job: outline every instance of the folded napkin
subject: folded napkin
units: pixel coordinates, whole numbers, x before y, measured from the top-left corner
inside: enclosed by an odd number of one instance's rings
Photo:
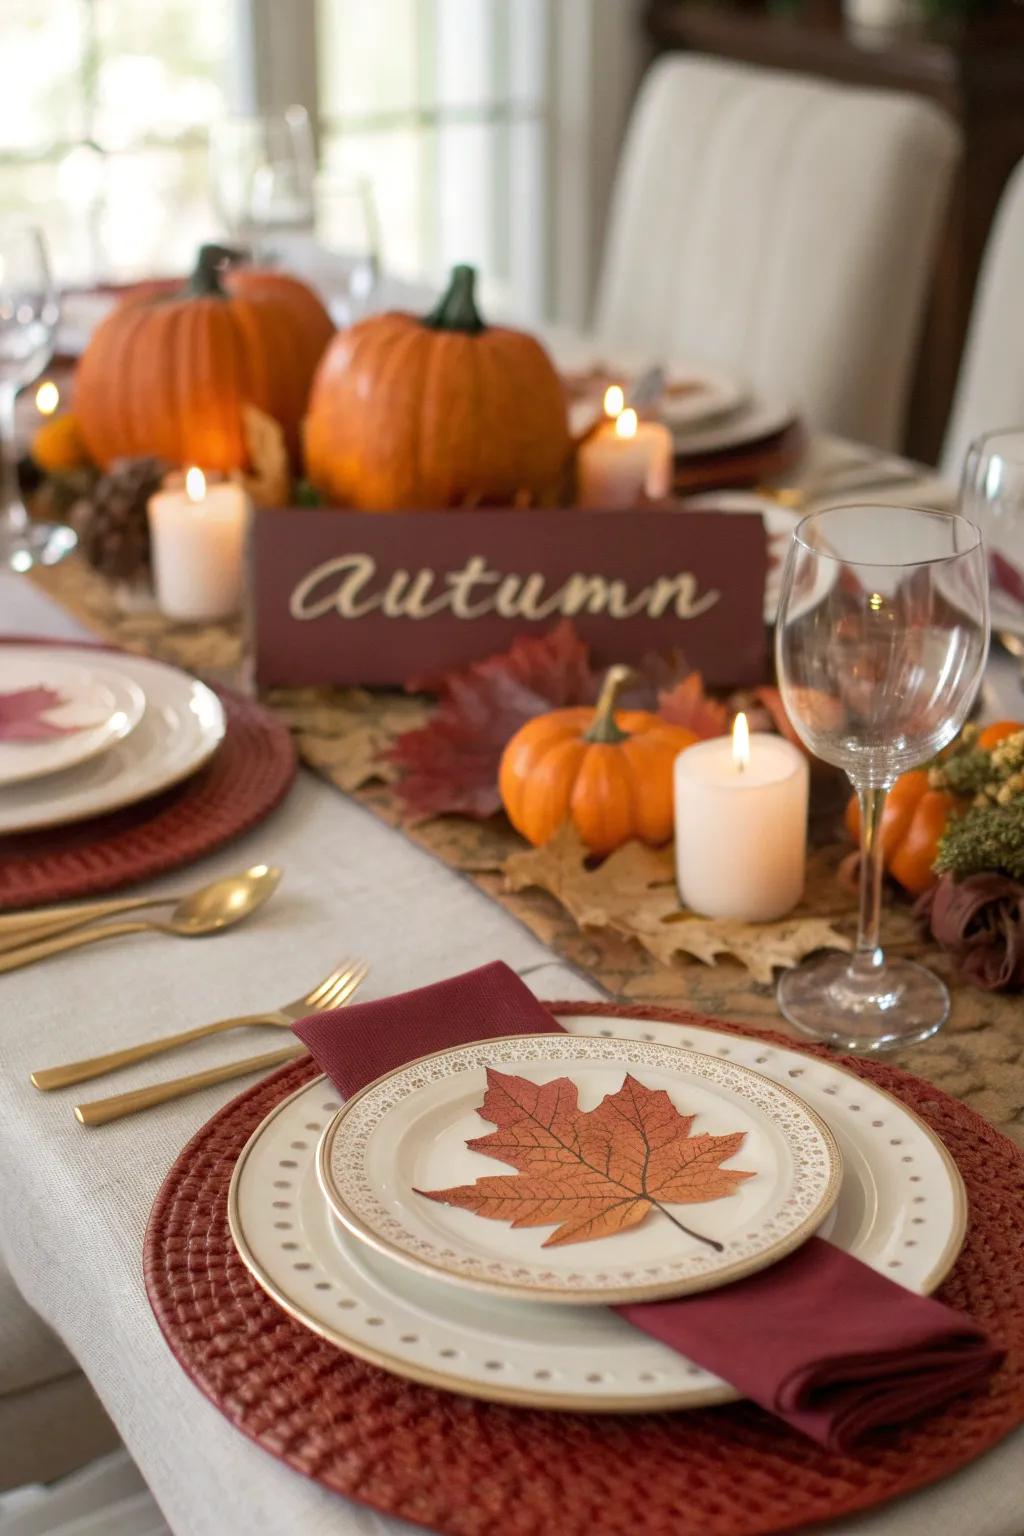
[[[666,1302],[639,1303],[614,1308],[626,1321],[718,1375],[791,1426],[831,1449],[849,1451],[870,1431],[893,1426],[939,1406],[958,1393],[982,1385],[1004,1356],[972,1321],[932,1299],[916,1296],[825,1241],[814,1238],[776,1265],[719,1290]],[[506,965],[494,963],[454,978],[404,994],[311,1016],[295,1026],[295,1031],[344,1097],[410,1059],[452,1046],[514,1034],[559,1032],[556,1021]]]

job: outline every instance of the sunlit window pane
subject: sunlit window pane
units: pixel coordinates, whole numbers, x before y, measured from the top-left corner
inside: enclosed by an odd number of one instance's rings
[[[36,151],[77,138],[84,129],[84,101],[79,73],[85,49],[86,5],[83,0],[2,0],[2,29],[0,33],[0,153]]]
[[[419,99],[419,43],[424,7],[419,0],[334,0],[318,0],[318,56],[321,111],[328,120],[346,116],[386,113],[407,108]]]
[[[329,174],[364,176],[371,185],[380,224],[382,262],[386,269],[402,276],[416,276],[423,272],[425,263],[424,211],[426,170],[429,159],[429,145],[422,134],[411,127],[394,131],[367,133],[352,132],[328,136],[324,149],[326,167]]]
[[[229,0],[109,0],[94,0],[98,56],[95,134],[101,145],[114,150],[145,139],[177,137],[201,129],[223,110],[223,73],[228,44]]]
[[[432,51],[434,89],[427,97],[447,106],[479,107],[492,105],[496,95],[496,30],[503,20],[504,0],[442,0],[436,11],[436,28]]]

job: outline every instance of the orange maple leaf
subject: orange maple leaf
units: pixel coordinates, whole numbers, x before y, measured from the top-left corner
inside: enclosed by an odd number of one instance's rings
[[[720,1164],[738,1152],[746,1133],[691,1135],[694,1116],[681,1116],[664,1090],[651,1090],[627,1073],[621,1088],[588,1112],[579,1108],[577,1086],[566,1076],[541,1084],[488,1068],[486,1096],[478,1113],[499,1128],[466,1143],[468,1147],[511,1165],[517,1174],[484,1176],[472,1184],[415,1193],[517,1227],[557,1225],[544,1247],[609,1236],[638,1225],[653,1208],[659,1210],[684,1232],[720,1251],[723,1245],[684,1226],[665,1205],[704,1202],[729,1195],[753,1173],[722,1168]]]

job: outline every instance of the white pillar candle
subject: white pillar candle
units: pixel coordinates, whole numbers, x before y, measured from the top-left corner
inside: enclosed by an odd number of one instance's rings
[[[809,772],[806,756],[784,738],[766,734],[748,736],[745,716],[738,715],[732,739],[724,735],[690,747],[676,759],[674,771],[677,880],[683,906],[702,915],[755,922],[779,919],[793,909],[802,895],[805,876]]]
[[[165,489],[151,496],[148,505],[155,593],[158,607],[169,618],[190,622],[211,621],[232,616],[240,610],[244,582],[245,544],[249,513],[249,501],[241,485],[230,482],[207,485],[203,472],[194,468],[188,470],[184,489]]]
[[[591,509],[620,509],[635,505],[645,497],[657,500],[668,495],[672,485],[673,445],[671,433],[662,423],[639,420],[634,410],[627,408],[619,411],[614,420],[603,423],[580,447],[577,460],[578,504]],[[609,408],[610,389],[606,395],[606,412]]]

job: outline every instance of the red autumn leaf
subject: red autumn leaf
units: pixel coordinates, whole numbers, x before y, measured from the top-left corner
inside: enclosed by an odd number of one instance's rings
[[[78,730],[79,726],[62,726],[42,718],[46,713],[61,706],[67,702],[57,691],[47,687],[41,686],[0,693],[0,741],[16,741],[25,742],[46,740],[72,733]]]
[[[621,1088],[589,1112],[579,1109],[577,1086],[565,1076],[542,1085],[488,1068],[488,1088],[479,1114],[498,1128],[466,1143],[468,1147],[511,1165],[518,1173],[480,1177],[474,1184],[416,1193],[517,1227],[556,1226],[541,1246],[548,1247],[605,1237],[638,1225],[654,1209],[687,1234],[721,1251],[723,1245],[684,1226],[665,1206],[703,1202],[729,1196],[752,1172],[723,1169],[720,1164],[738,1152],[746,1133],[691,1135],[694,1117],[679,1114],[665,1090],[650,1090],[627,1073]]]
[[[659,694],[658,713],[672,724],[690,729],[700,738],[709,738],[726,734],[729,726],[729,711],[723,703],[707,695],[704,689],[702,675],[698,672],[692,672],[671,689]]]
[[[550,709],[593,702],[599,681],[590,668],[587,648],[570,623],[564,622],[544,637],[520,636],[507,651],[445,676],[441,681],[442,700],[428,726],[401,735],[387,756],[404,771],[396,789],[407,814],[419,820],[454,812],[483,820],[499,811],[498,768],[505,745],[524,722]]]

